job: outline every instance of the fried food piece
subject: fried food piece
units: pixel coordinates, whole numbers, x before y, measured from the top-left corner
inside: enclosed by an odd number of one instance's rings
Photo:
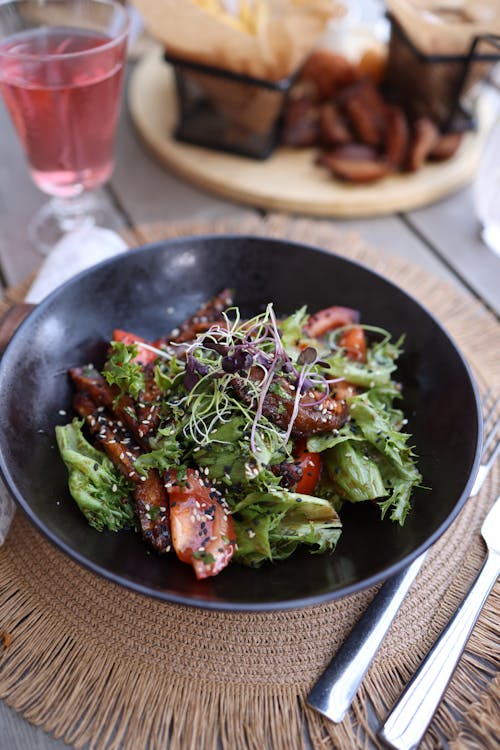
[[[437,127],[433,121],[427,117],[421,117],[415,121],[413,128],[413,133],[408,156],[407,169],[410,171],[416,171],[421,168],[439,140],[439,132]]]
[[[387,65],[387,53],[379,49],[367,49],[363,54],[357,65],[357,68],[361,77],[369,77],[376,83],[381,83],[385,77]]]
[[[385,160],[380,157],[374,148],[361,144],[352,144],[338,147],[322,154],[319,163],[331,170],[336,177],[354,183],[369,183],[382,178],[391,172],[391,165]]]
[[[406,163],[410,141],[410,135],[408,123],[405,113],[401,107],[396,105],[387,107],[386,116],[385,151],[388,162],[397,169],[403,168]]]
[[[316,90],[318,101],[329,100],[345,87],[354,83],[359,77],[359,73],[354,65],[343,56],[325,49],[319,49],[312,52],[305,64],[299,80],[312,81]]]
[[[462,142],[464,134],[459,132],[451,132],[440,135],[437,141],[427,157],[433,161],[441,161],[449,159],[456,153]]]
[[[348,419],[348,407],[346,403],[329,397],[321,401],[322,395],[316,391],[308,390],[304,397],[306,404],[300,403],[297,414],[292,427],[291,436],[295,438],[330,432],[335,429],[339,429]],[[274,382],[280,387],[275,391],[268,391],[264,399],[262,413],[275,424],[283,430],[287,429],[293,414],[295,398],[295,389],[289,381],[279,376]],[[258,383],[265,377],[262,369],[254,366],[249,371],[248,378],[239,376],[233,379],[232,386],[237,395],[242,401],[250,406],[256,406],[253,392],[248,386],[248,379]]]
[[[150,469],[145,476],[135,469],[135,461],[141,454],[141,449],[131,441],[130,435],[112,419],[102,406],[98,408],[87,393],[79,392],[74,397],[74,410],[84,419],[89,430],[120,473],[135,485],[133,491],[134,509],[144,540],[156,551],[161,554],[169,551],[171,547],[168,500],[165,488],[156,469]]]
[[[326,144],[333,145],[346,144],[353,141],[353,137],[345,120],[338,107],[332,102],[322,104],[320,111],[319,120],[322,139]]]
[[[310,97],[302,96],[290,101],[285,116],[283,128],[282,141],[284,145],[295,147],[309,147],[315,145],[318,141],[321,133],[318,108]]]
[[[374,83],[367,78],[361,82],[343,92],[339,99],[343,110],[359,142],[374,146],[380,146],[384,141],[386,126],[386,105]]]

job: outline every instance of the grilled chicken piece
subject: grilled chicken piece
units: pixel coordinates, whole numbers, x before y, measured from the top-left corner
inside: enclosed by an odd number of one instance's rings
[[[179,327],[179,332],[174,335],[164,338],[159,339],[154,343],[158,347],[172,342],[181,343],[193,340],[197,334],[205,331],[218,321],[222,319],[222,312],[233,304],[232,290],[224,289],[218,294],[204,305],[192,316],[182,323]]]
[[[337,400],[329,397],[317,404],[311,404],[312,401],[320,401],[322,396],[318,391],[310,390],[304,393],[303,398],[308,405],[299,405],[298,412],[293,425],[291,435],[295,438],[328,432],[341,427],[348,420],[348,407],[345,401]],[[277,377],[273,382],[280,386],[280,392],[268,392],[264,399],[262,413],[283,430],[287,429],[292,416],[296,394],[294,388],[285,378]],[[248,384],[247,379],[237,375],[232,382],[232,387],[239,398],[245,403],[251,406],[255,406],[255,398]],[[260,367],[252,367],[249,372],[248,377],[255,382],[260,382],[265,375]]]
[[[160,554],[170,551],[171,546],[168,497],[162,481],[157,471],[151,468],[145,476],[139,474],[134,465],[135,461],[141,453],[141,449],[132,443],[130,437],[105,411],[103,406],[98,407],[87,393],[79,392],[74,397],[74,410],[84,418],[89,429],[117,469],[134,485],[133,495],[135,512],[144,540]]]

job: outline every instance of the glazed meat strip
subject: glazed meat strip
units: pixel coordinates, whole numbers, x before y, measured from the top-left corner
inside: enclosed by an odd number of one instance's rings
[[[160,339],[155,342],[156,346],[166,345],[171,342],[182,343],[192,341],[198,333],[206,332],[214,323],[223,319],[222,314],[227,308],[233,306],[233,292],[229,289],[224,289],[205,304],[192,316],[185,321],[179,326],[178,330],[173,332],[171,336]]]
[[[140,482],[140,476],[134,467],[135,460],[142,454],[140,448],[133,443],[129,434],[110,417],[103,406],[97,406],[89,394],[82,392],[76,392],[73,403],[75,411],[83,418],[90,432],[109,457],[114,465],[125,478],[135,483]]]
[[[322,394],[313,390],[305,391],[303,398],[307,405],[299,404],[298,412],[293,425],[291,435],[295,438],[330,432],[335,429],[339,429],[348,419],[348,407],[345,401],[329,397],[321,401]],[[283,430],[287,429],[294,409],[295,395],[294,387],[289,381],[282,377],[278,377],[272,382],[279,386],[279,392],[269,390],[264,399],[262,413],[275,424]],[[255,406],[255,399],[251,389],[248,384],[248,379],[238,375],[232,382],[232,386],[236,394],[242,401],[250,406]],[[254,366],[250,368],[248,378],[255,382],[260,382],[264,376],[262,369]],[[319,404],[312,404],[313,401],[319,401]]]
[[[147,366],[145,370],[146,388],[137,405],[130,396],[122,396],[118,402],[114,403],[118,392],[116,388],[109,385],[101,374],[93,368],[70,368],[69,374],[78,392],[87,393],[98,408],[102,406],[113,412],[117,419],[125,425],[142,448],[150,451],[149,438],[156,433],[160,420],[160,404],[155,400],[159,394],[154,381],[154,367]]]
[[[281,486],[287,489],[291,489],[295,487],[303,477],[303,471],[301,465],[297,462],[286,461],[272,466],[270,467],[274,475],[281,478]]]
[[[134,465],[135,461],[141,454],[141,449],[131,441],[130,435],[111,418],[103,406],[97,406],[88,393],[78,392],[74,399],[74,410],[84,419],[91,433],[115,466],[134,486],[133,495],[135,512],[144,540],[156,551],[161,554],[169,551],[171,547],[168,498],[162,481],[157,471],[151,468],[145,477],[137,472]]]
[[[145,389],[140,393],[139,398],[135,405],[135,410],[138,420],[137,429],[134,431],[140,444],[148,450],[150,449],[150,439],[156,435],[161,421],[161,415],[162,411],[161,404],[161,392],[156,383],[155,376],[155,363],[150,363],[144,367],[145,385]]]

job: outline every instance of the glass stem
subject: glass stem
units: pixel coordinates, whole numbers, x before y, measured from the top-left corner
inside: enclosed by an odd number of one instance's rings
[[[81,195],[67,198],[63,197],[53,197],[50,202],[50,207],[63,233],[71,231],[82,226],[93,225],[95,222],[94,212],[96,207],[96,201],[92,193],[82,193]]]

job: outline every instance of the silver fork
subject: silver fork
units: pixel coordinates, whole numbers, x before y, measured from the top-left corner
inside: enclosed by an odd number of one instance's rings
[[[481,610],[500,573],[500,495],[487,515],[480,531],[489,552],[482,568],[469,592],[421,664],[419,668],[392,709],[384,724],[379,731],[379,736],[394,750],[414,750],[418,747],[446,690]]]
[[[428,552],[424,552],[410,566],[386,581],[309,693],[307,700],[309,706],[337,724],[342,721],[399,609],[427,556]],[[484,439],[482,453],[482,462],[477,474],[469,497],[473,497],[479,493],[500,452],[500,440],[497,436],[500,425],[500,418],[494,419],[500,398],[494,399],[489,391],[484,398],[484,408],[487,413],[483,425]]]

